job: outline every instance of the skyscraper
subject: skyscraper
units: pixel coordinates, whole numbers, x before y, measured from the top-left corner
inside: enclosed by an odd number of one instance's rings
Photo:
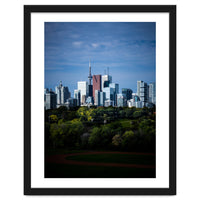
[[[100,106],[104,106],[105,104],[106,96],[105,92],[100,92]]]
[[[133,91],[131,89],[127,88],[122,88],[122,93],[128,101],[129,100],[132,98],[132,93]]]
[[[119,84],[115,83],[110,83],[109,86],[111,88],[113,88],[115,93],[118,94],[119,92]]]
[[[88,82],[84,81],[79,81],[78,84],[78,90],[80,91],[81,97],[81,103],[82,105],[85,101],[84,98],[85,100],[88,95]]]
[[[101,91],[101,75],[93,75],[93,92],[94,102],[95,100],[95,90],[97,90]]]
[[[154,103],[152,104],[156,104],[156,87],[155,82],[151,83],[149,85],[149,102]]]
[[[91,71],[91,64],[89,60],[89,70],[88,83],[88,96],[92,97],[93,95],[93,87],[91,82],[92,78]]]
[[[55,91],[57,95],[57,104],[64,104],[68,98],[70,98],[71,95],[69,91],[68,87],[66,87],[62,85],[62,81],[61,80],[59,86],[56,86]]]
[[[148,102],[148,87],[147,83],[146,83],[143,81],[137,81],[137,95],[140,97],[140,101],[144,102]]]
[[[104,106],[105,104],[106,96],[105,92],[103,92],[96,90],[95,93],[95,105],[98,106]]]
[[[95,104],[96,106],[100,106],[100,91],[99,90],[95,90]]]
[[[109,87],[105,87],[104,89],[103,87],[103,92],[105,92],[106,96],[106,100],[110,100],[114,101],[115,97],[114,99],[115,96],[113,95],[115,94],[114,91],[115,91],[114,88]]]
[[[119,92],[119,84],[114,83],[111,83],[110,82],[109,87],[114,89],[113,94],[114,105],[117,105],[117,95]]]
[[[80,106],[81,104],[81,91],[79,90],[74,90],[74,98],[77,99],[77,106]]]
[[[137,81],[137,94],[140,98],[140,88],[141,82],[144,82],[142,81]]]
[[[51,90],[47,93],[46,94],[46,111],[48,109],[52,109],[56,108],[56,99],[57,95],[52,91]]]
[[[109,84],[112,83],[112,76],[108,75],[103,75],[102,78],[102,82],[101,89],[103,90],[104,87],[109,87]]]

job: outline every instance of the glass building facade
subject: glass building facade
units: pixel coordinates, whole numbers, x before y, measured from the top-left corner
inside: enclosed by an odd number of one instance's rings
[[[81,91],[79,90],[74,90],[74,98],[77,99],[77,106],[80,106],[81,104]]]
[[[106,96],[106,100],[110,100],[114,101],[114,88],[109,87],[105,87],[104,89],[103,87],[103,92],[105,92]]]
[[[114,102],[115,107],[117,104],[117,94],[119,94],[119,84],[114,83],[110,83],[109,86],[109,87],[114,89],[114,95],[113,93],[114,96],[113,98]]]
[[[122,88],[122,93],[127,100],[130,100],[132,97],[132,93],[133,91],[131,89],[127,88]]]
[[[105,92],[100,92],[100,106],[104,106],[105,104],[106,96]]]
[[[84,100],[88,95],[88,82],[86,81],[79,81],[78,84],[78,90],[80,91],[80,95],[81,103],[82,105],[85,101]]]

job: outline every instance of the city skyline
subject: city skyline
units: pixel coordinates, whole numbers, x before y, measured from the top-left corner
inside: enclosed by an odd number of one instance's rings
[[[104,72],[109,66],[109,71],[113,78],[112,82],[119,83],[120,89],[125,88],[129,88],[136,92],[137,86],[137,80],[145,80],[147,83],[156,82],[155,77],[155,22],[143,22],[145,23],[135,22],[122,23],[116,22],[97,22],[99,23],[86,22],[82,23],[76,22],[59,23],[49,22],[45,24],[45,88],[50,88],[55,89],[61,79],[63,84],[67,86],[72,94],[77,87],[77,81],[88,81],[89,67],[89,61],[91,59],[92,75],[105,74]]]
[[[94,85],[89,85],[87,81],[77,81],[78,88],[74,90],[74,97],[71,97],[71,92],[69,91],[67,86],[63,86],[61,80],[59,86],[56,87],[56,91],[54,93],[51,89],[47,88],[44,89],[44,95],[45,109],[56,108],[63,106],[70,107],[83,106],[102,106],[109,107],[107,106],[120,107],[134,107],[138,108],[147,107],[151,107],[156,104],[156,87],[155,82],[148,84],[141,80],[137,82],[137,94],[129,88],[123,88],[121,94],[119,91],[119,83],[112,83],[112,76],[103,75],[107,77],[102,87],[102,80],[101,75],[93,75],[93,81]],[[91,76],[89,74],[88,78],[90,83]],[[89,92],[91,86],[91,91],[93,88],[93,93]],[[55,105],[55,101],[57,102]]]

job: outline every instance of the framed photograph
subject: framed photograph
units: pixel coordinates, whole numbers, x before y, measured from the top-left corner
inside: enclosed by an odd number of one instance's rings
[[[24,5],[24,12],[24,195],[176,195],[176,190],[176,5],[81,5],[77,6],[69,5]]]

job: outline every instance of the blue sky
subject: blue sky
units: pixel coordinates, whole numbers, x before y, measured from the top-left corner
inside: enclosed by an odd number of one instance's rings
[[[137,80],[142,80],[148,83],[155,82],[155,63],[156,43],[155,39],[156,35],[156,24],[153,22],[104,22],[45,22],[45,87],[55,89],[55,86],[58,85],[60,80],[64,83],[62,84],[68,87],[73,96],[73,90],[77,88],[77,81],[88,81],[89,59],[91,60],[92,71],[92,75],[97,74],[104,74],[105,69],[109,68],[109,74],[112,76],[113,82],[118,83],[121,91],[121,88],[131,88],[135,93],[137,88]]]

